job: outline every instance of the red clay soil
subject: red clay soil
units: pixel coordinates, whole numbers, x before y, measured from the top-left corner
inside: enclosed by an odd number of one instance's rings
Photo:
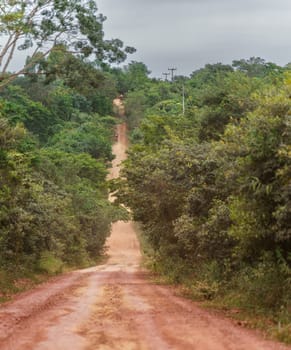
[[[291,348],[280,344],[263,339],[262,335],[244,328],[216,313],[203,310],[191,301],[175,295],[171,287],[157,285],[152,282],[147,272],[140,267],[141,256],[138,242],[132,223],[118,222],[112,226],[112,233],[107,242],[109,259],[104,265],[60,276],[28,292],[18,295],[14,301],[4,304],[0,308],[0,350],[162,350],[167,349],[198,350],[283,350]],[[116,156],[110,177],[115,177],[119,175],[118,164],[124,158],[127,145],[125,124],[119,124],[118,129],[118,140],[113,149]]]

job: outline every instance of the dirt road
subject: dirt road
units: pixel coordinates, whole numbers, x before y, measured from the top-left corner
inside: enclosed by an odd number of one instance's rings
[[[237,325],[232,321],[201,309],[189,300],[176,296],[171,288],[153,284],[147,273],[140,268],[141,254],[132,223],[117,222],[112,228],[112,233],[107,243],[109,258],[106,264],[58,277],[53,280],[17,297],[14,301],[1,306],[0,311],[0,350],[7,350],[162,350],[166,349],[197,350],[282,350],[291,348],[264,340],[260,336]],[[116,156],[110,176],[115,178],[119,173],[118,164],[124,158],[127,144],[125,124],[118,126],[118,140],[113,149]]]

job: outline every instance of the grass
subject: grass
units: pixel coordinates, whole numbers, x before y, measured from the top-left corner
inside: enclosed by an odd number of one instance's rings
[[[47,280],[50,277],[46,274],[42,274],[33,272],[23,269],[17,271],[13,271],[9,270],[9,271],[0,270],[0,303],[8,301],[12,299],[14,295],[29,290],[33,288],[37,285]]]
[[[196,288],[190,287],[190,282],[181,284],[177,288],[179,294],[191,299],[200,303],[200,306],[204,308],[218,310],[226,316],[235,320],[238,325],[252,329],[260,330],[267,338],[280,341],[291,345],[291,312],[286,308],[282,308],[280,313],[279,311],[272,308],[268,309],[259,305],[255,305],[238,290],[221,290],[217,293],[214,292],[212,296],[208,299],[207,294],[201,292],[201,294],[197,293],[197,289],[201,289],[201,284],[199,281],[196,285],[192,280],[192,287],[194,284]],[[212,288],[207,286],[207,291]],[[206,288],[202,288],[204,292]]]
[[[33,289],[39,284],[47,281],[54,276],[70,272],[78,269],[87,268],[92,266],[104,264],[108,258],[105,252],[93,261],[84,261],[80,264],[69,265],[65,264],[59,259],[55,257],[49,252],[42,254],[39,264],[33,268],[23,266],[16,269],[13,265],[6,269],[0,269],[0,304],[12,300],[15,295]]]
[[[290,312],[286,311],[286,315],[283,315],[283,309],[281,316],[274,310],[267,310],[259,306],[255,307],[250,307],[245,299],[242,303],[244,297],[234,290],[233,292],[226,293],[222,296],[218,296],[212,300],[202,302],[202,307],[220,310],[225,315],[237,321],[239,325],[241,325],[251,329],[260,329],[268,338],[278,340],[287,344],[291,344],[291,317]]]
[[[287,344],[291,344],[291,309],[290,302],[285,302],[284,307],[273,304],[280,299],[280,295],[276,295],[276,285],[280,284],[275,273],[271,274],[268,265],[247,272],[248,278],[243,279],[245,272],[239,277],[239,283],[234,283],[229,287],[217,281],[215,277],[215,266],[208,266],[203,273],[205,279],[196,277],[183,266],[175,261],[156,259],[157,256],[146,239],[139,224],[135,223],[136,232],[140,243],[143,256],[143,266],[151,271],[155,282],[161,284],[170,284],[175,285],[177,294],[188,298],[199,303],[201,307],[217,310],[224,314],[227,317],[234,319],[238,325],[252,329],[257,329],[270,339],[281,341]],[[252,272],[256,276],[261,276],[260,280],[257,278],[251,279],[249,277]],[[270,300],[263,300],[263,294],[269,294]],[[256,295],[260,290],[262,295]]]

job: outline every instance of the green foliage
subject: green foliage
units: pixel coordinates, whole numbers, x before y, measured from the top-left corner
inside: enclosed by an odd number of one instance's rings
[[[63,263],[60,259],[55,257],[52,253],[53,252],[45,251],[41,254],[41,256],[39,262],[39,267],[38,265],[39,270],[45,272],[49,274],[55,274],[61,272],[62,270]]]
[[[129,112],[135,127],[132,139],[134,143],[129,152],[119,190],[119,199],[132,209],[134,218],[142,223],[143,235],[153,249],[154,269],[167,275],[171,282],[184,282],[195,297],[209,299],[235,295],[235,305],[268,314],[268,309],[281,323],[288,324],[290,318],[284,316],[290,309],[290,253],[291,249],[290,222],[290,180],[291,176],[290,149],[291,134],[290,127],[290,83],[288,75],[283,76],[283,69],[262,60],[237,61],[234,66],[210,65],[192,74],[191,79],[184,79],[186,110],[184,116],[179,112],[181,84],[180,79],[166,86],[166,94],[160,94],[166,83],[153,81],[145,91],[144,86],[128,95],[127,102],[129,107],[137,105],[140,110],[139,116]]]
[[[59,120],[59,122],[70,121],[77,115],[78,111],[76,107],[74,92],[66,86],[59,84],[48,94],[47,103],[54,114]]]
[[[239,72],[215,75],[209,83],[200,86],[194,89],[194,92],[189,103],[193,109],[189,111],[189,116],[194,119],[200,124],[199,129],[199,135],[200,141],[218,140],[222,135],[227,124],[231,123],[235,123],[245,116],[247,112],[251,111],[257,106],[252,95],[256,91],[262,86],[262,82],[258,80],[252,79]],[[190,85],[197,83],[191,79],[189,82]]]
[[[0,5],[0,35],[3,39],[4,43],[0,51],[1,82],[0,87],[6,86],[20,74],[30,71],[32,68],[42,64],[43,59],[52,51],[57,51],[64,46],[72,51],[81,58],[87,58],[93,55],[100,64],[107,62],[115,62],[120,63],[126,59],[128,53],[133,53],[135,49],[128,47],[124,47],[123,43],[120,39],[104,40],[103,23],[106,18],[101,14],[99,14],[96,4],[94,0],[86,0],[79,2],[72,0],[61,0],[57,1],[51,0],[46,1],[40,0],[25,2],[21,0],[13,0]],[[32,48],[33,53],[29,60],[24,64],[22,69],[15,73],[10,75],[6,74],[10,63],[14,56],[17,49],[25,51]]]
[[[53,147],[69,153],[88,153],[95,158],[101,158],[107,160],[112,160],[111,146],[110,143],[112,136],[112,130],[106,128],[106,123],[104,126],[104,120],[97,115],[92,115],[85,118],[85,120],[78,123],[67,123],[63,129],[52,137],[49,141],[49,145]]]
[[[16,1],[0,4],[0,36],[3,40],[0,52],[0,263],[1,280],[0,285],[0,298],[20,289],[14,286],[14,278],[22,280],[27,272],[53,274],[61,272],[63,268],[87,266],[97,261],[103,253],[105,241],[109,233],[112,222],[126,217],[125,210],[108,201],[107,168],[113,157],[111,150],[116,120],[109,116],[112,112],[112,101],[117,95],[117,80],[109,65],[113,62],[121,63],[135,49],[124,47],[121,39],[104,40],[103,24],[105,17],[98,13],[95,0],[78,1]],[[146,67],[140,63],[132,63],[129,67],[130,82],[131,86],[148,81]],[[9,65],[18,50],[30,50],[34,46],[32,57],[27,58],[21,69],[14,74],[8,73]]]
[[[277,258],[270,252],[266,252],[259,260],[254,267],[247,266],[240,271],[239,275],[233,279],[233,283],[237,283],[236,287],[240,293],[241,297],[242,304],[244,297],[250,309],[254,309],[257,306],[268,311],[273,310],[280,313],[286,308],[290,307],[290,303],[291,301],[289,292],[291,287],[290,282],[290,268],[286,262],[277,250]]]
[[[86,69],[97,77],[100,71],[80,61],[79,66],[83,67],[84,83],[82,87],[74,86],[72,72],[67,75],[63,72],[58,73],[50,83],[45,79],[20,78],[12,85],[3,90],[0,97],[0,270],[7,271],[13,267],[17,276],[29,270],[35,270],[52,274],[60,272],[64,266],[86,266],[97,260],[103,252],[105,241],[110,231],[111,222],[125,216],[124,212],[116,206],[109,203],[106,180],[108,163],[112,160],[111,146],[116,122],[114,118],[93,113],[97,106],[93,107],[94,97],[99,96],[102,101],[102,93],[110,101],[115,90],[113,82],[109,78],[105,81],[109,88],[98,95],[98,89],[93,98],[90,94],[94,90],[85,74]],[[73,62],[78,67],[78,62]]]
[[[47,139],[52,133],[52,129],[54,125],[58,120],[47,108],[40,103],[32,100],[28,97],[24,90],[17,86],[9,86],[5,91],[1,93],[0,97],[1,111],[2,116],[7,118],[11,124],[15,125],[18,123],[22,123],[28,130],[36,135],[43,141],[47,140]]]
[[[233,72],[233,68],[229,65],[224,65],[220,63],[216,63],[218,64],[206,64],[205,67],[195,71],[191,74],[191,79],[190,83],[193,88],[200,88],[201,86],[210,85],[216,82],[218,77],[222,77],[228,75],[228,73]]]
[[[271,62],[267,62],[263,59],[259,57],[250,57],[252,58],[246,60],[244,59],[238,60],[234,60],[232,64],[233,67],[245,73],[250,77],[265,77],[270,74],[274,73],[279,73],[283,71],[283,68]]]
[[[145,64],[141,62],[132,61],[122,69],[114,68],[111,70],[111,74],[114,76],[117,83],[117,89],[121,94],[131,91],[137,90],[145,87],[150,80],[149,80],[148,76],[150,72]]]
[[[112,101],[117,94],[116,83],[113,77],[100,69],[96,69],[94,64],[76,57],[67,51],[64,46],[59,46],[58,50],[51,52],[47,59],[42,61],[42,63],[39,68],[44,72],[45,78],[45,83],[49,84],[60,79],[62,80],[63,84],[62,88],[66,87],[74,91],[74,94],[70,93],[74,107],[76,107],[85,112],[96,112],[102,115],[106,115],[112,113]],[[29,77],[32,79],[38,79],[38,72],[34,71],[29,72]]]

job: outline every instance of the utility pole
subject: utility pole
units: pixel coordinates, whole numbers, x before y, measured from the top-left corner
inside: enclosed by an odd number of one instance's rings
[[[171,74],[167,72],[164,73],[162,73],[165,77],[165,81],[168,81],[168,76]]]
[[[174,71],[178,70],[176,69],[178,68],[168,68],[168,69],[171,73],[171,81],[175,80],[174,79]]]
[[[182,112],[184,116],[185,114],[185,87],[183,82],[182,91]]]

